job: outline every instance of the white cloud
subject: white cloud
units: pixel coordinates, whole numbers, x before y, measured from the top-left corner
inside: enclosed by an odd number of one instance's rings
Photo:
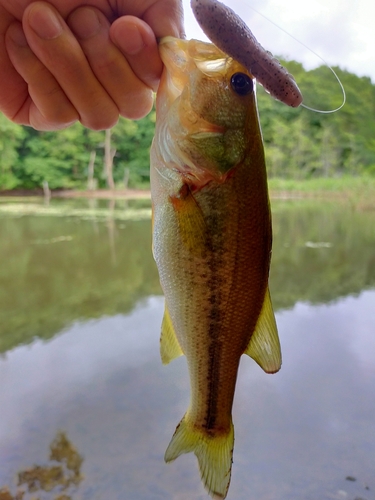
[[[356,0],[355,2],[347,0],[311,0],[301,5],[300,0],[268,0],[264,1],[256,0],[226,0],[226,4],[238,13],[245,21],[263,46],[270,51],[302,62],[308,69],[321,65],[322,61],[312,53],[317,53],[331,65],[336,65],[355,73],[360,76],[370,76],[375,83],[375,58],[373,53],[375,46],[375,33],[373,29],[373,24],[375,17],[375,2],[371,0]],[[206,39],[199,28],[191,11],[189,0],[183,0],[185,9],[186,33],[188,38],[195,38]],[[276,27],[252,9],[255,9],[279,25],[281,29]],[[291,37],[281,31],[285,30],[311,49],[311,52]]]

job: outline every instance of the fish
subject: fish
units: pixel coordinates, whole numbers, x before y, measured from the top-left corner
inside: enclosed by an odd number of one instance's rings
[[[222,499],[226,497],[230,481],[234,441],[234,430],[231,413],[239,364],[242,354],[250,355],[267,373],[276,373],[281,367],[281,350],[268,285],[272,239],[272,228],[263,145],[256,102],[254,78],[245,67],[210,43],[166,37],[160,40],[159,48],[164,67],[156,99],[156,127],[151,149],[151,190],[153,213],[152,248],[165,298],[165,310],[161,328],[160,349],[162,362],[166,364],[182,355],[186,356],[190,382],[190,403],[165,452],[165,462],[171,462],[183,453],[195,452],[203,484],[213,498]]]
[[[269,51],[263,48],[244,21],[230,8],[217,0],[191,0],[191,6],[196,19],[206,36],[218,47],[227,54],[243,64],[272,97],[292,107],[298,107],[303,101],[302,94],[294,78]]]

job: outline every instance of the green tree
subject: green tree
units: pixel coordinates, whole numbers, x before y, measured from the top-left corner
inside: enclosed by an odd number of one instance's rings
[[[156,118],[155,111],[153,111],[145,118],[136,122],[121,118],[113,131],[113,140],[116,150],[114,177],[116,182],[123,181],[125,169],[129,167],[130,171],[129,187],[136,187],[149,184],[149,159],[151,143],[153,138]]]
[[[374,139],[375,125],[375,87],[367,77],[359,77],[339,68],[334,68],[345,88],[347,99],[344,109],[332,114],[321,114],[301,108],[295,109],[287,107],[269,97],[261,87],[258,92],[258,102],[266,152],[269,164],[270,176],[301,178],[346,174],[359,175],[365,172],[372,173],[375,169],[375,143]],[[323,66],[310,71],[305,71],[300,64],[293,61],[282,61],[294,75],[303,92],[305,103],[314,108],[326,110],[338,107],[342,99],[339,85],[328,67]]]
[[[260,86],[258,90],[258,103],[268,167],[269,175],[275,177],[303,179],[312,177],[375,174],[375,87],[369,78],[357,76],[339,68],[334,68],[345,88],[347,99],[346,105],[338,112],[331,114],[321,114],[301,108],[291,108],[273,99]],[[105,132],[96,132],[85,129],[79,124],[58,132],[38,132],[30,128],[16,126],[0,114],[0,189],[40,187],[46,180],[51,189],[64,188],[87,188],[88,166],[95,153],[94,176],[99,187],[106,187],[106,177],[104,165],[104,152]],[[155,127],[155,110],[139,122],[121,118],[112,131],[111,145],[116,152],[113,161],[113,179],[118,186],[128,181],[130,187],[149,186],[149,153]],[[334,109],[340,105],[342,97],[339,85],[328,67],[322,66],[308,72],[297,61],[281,61],[294,76],[303,93],[306,104],[317,109]]]
[[[25,134],[25,129],[17,125],[8,120],[0,113],[0,189],[7,190],[17,187],[20,183],[15,167],[18,163],[19,159],[19,153],[18,149]]]

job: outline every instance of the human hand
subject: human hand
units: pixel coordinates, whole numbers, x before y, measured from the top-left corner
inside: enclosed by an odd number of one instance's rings
[[[84,0],[50,0],[50,3],[21,0],[14,5],[13,0],[0,0],[0,110],[14,122],[31,126],[40,130],[52,130],[66,127],[78,120],[84,125],[93,129],[109,128],[115,124],[119,115],[135,119],[145,116],[152,107],[152,91],[156,90],[162,67],[155,38],[167,35],[182,36],[182,10],[179,0],[109,0],[90,0],[90,6],[80,6]],[[111,3],[117,3],[117,13],[114,7]]]

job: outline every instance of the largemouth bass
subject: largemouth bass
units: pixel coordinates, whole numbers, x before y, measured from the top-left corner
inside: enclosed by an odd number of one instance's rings
[[[281,363],[280,346],[268,288],[272,233],[263,146],[256,104],[254,78],[242,65],[225,54],[214,45],[194,40],[189,41],[166,37],[160,41],[160,53],[165,66],[157,96],[157,115],[155,135],[151,151],[151,186],[153,205],[153,252],[158,268],[166,305],[161,334],[161,356],[164,364],[183,354],[187,359],[191,388],[190,404],[165,453],[167,463],[183,453],[194,452],[198,459],[202,480],[209,493],[216,498],[225,498],[230,482],[234,434],[231,413],[239,362],[242,354],[249,354],[266,372],[273,373],[279,370]]]

